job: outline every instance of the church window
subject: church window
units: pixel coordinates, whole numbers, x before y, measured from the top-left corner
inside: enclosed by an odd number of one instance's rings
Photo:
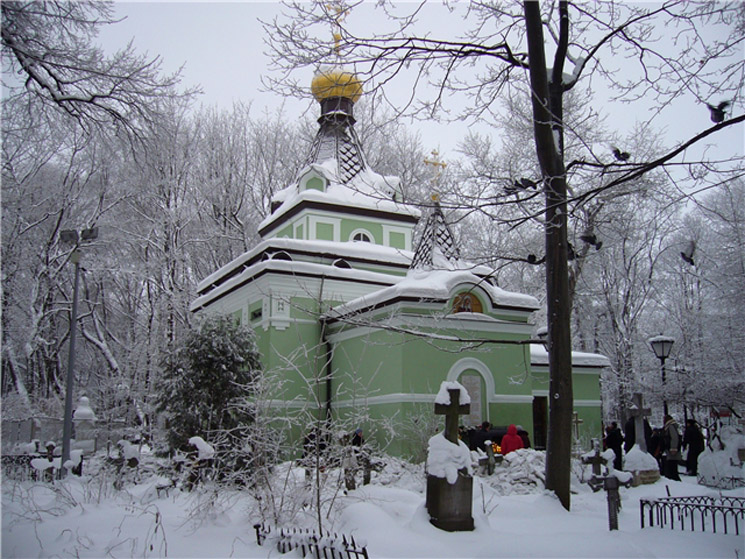
[[[280,251],[278,252],[273,254],[272,256],[272,260],[292,261],[292,257],[285,251]]]
[[[350,264],[345,260],[341,258],[338,259],[337,259],[333,262],[333,266],[340,268],[348,269],[352,268]]]
[[[390,232],[390,247],[405,250],[406,248],[406,239],[405,234],[396,232]]]
[[[327,182],[324,177],[321,176],[314,171],[311,171],[306,174],[300,179],[300,191],[309,190],[316,190],[321,192],[325,192],[327,184]]]
[[[333,224],[327,223],[317,223],[316,228],[316,239],[321,240],[334,241],[334,228]]]
[[[453,301],[453,313],[465,312],[476,313],[483,313],[483,308],[481,302],[473,293],[466,292],[456,295]]]
[[[362,242],[368,242],[368,243],[372,242],[372,236],[367,232],[362,230],[358,230],[353,232],[351,241]]]

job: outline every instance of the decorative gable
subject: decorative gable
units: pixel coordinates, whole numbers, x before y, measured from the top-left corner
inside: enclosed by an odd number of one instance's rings
[[[312,168],[299,177],[299,191],[301,192],[307,190],[316,190],[322,192],[326,192],[329,182],[327,178],[316,170]]]

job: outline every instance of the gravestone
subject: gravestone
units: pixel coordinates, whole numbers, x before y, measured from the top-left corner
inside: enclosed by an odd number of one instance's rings
[[[580,426],[583,422],[583,420],[579,418],[578,412],[574,411],[572,420],[573,428],[573,454],[577,456],[581,455]]]
[[[649,467],[644,469],[628,468],[633,471],[634,477],[634,485],[655,483],[660,477],[659,469],[656,465],[656,460],[649,455],[646,443],[645,432],[644,419],[651,414],[651,409],[643,407],[642,395],[636,392],[632,397],[632,404],[628,415],[634,418],[635,443],[643,454],[651,458]],[[631,456],[627,453],[627,457]]]
[[[651,408],[643,408],[642,397],[641,393],[635,393],[632,398],[632,407],[628,414],[634,418],[635,434],[635,442],[643,452],[648,452],[645,435],[644,418],[651,415]]]
[[[77,407],[74,411],[73,420],[75,431],[75,436],[74,449],[82,450],[87,454],[92,454],[97,450],[96,445],[96,439],[97,435],[96,424],[97,418],[91,407],[89,398],[82,396],[79,400]]]
[[[426,507],[430,516],[430,523],[439,528],[446,531],[470,531],[474,529],[474,522],[471,513],[473,489],[473,479],[466,467],[461,467],[458,471],[454,483],[450,483],[449,478],[436,476],[429,473],[427,477]],[[448,388],[449,403],[435,403],[435,415],[445,415],[445,428],[444,437],[448,443],[461,446],[458,436],[458,428],[459,416],[469,413],[469,404],[460,404],[460,388]],[[432,452],[432,441],[430,441],[430,452]]]

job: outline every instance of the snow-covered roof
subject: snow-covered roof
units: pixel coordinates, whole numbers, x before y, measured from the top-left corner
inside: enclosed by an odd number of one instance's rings
[[[299,180],[275,194],[272,199],[272,204],[281,203],[279,207],[259,224],[259,231],[266,231],[269,227],[297,205],[306,201],[320,202],[342,208],[358,208],[401,215],[410,218],[418,219],[422,213],[416,208],[393,200],[395,194],[400,190],[400,178],[380,175],[366,167],[345,185],[337,175],[335,160],[327,160],[322,163],[313,164],[306,167],[298,174],[298,179],[311,171],[322,174],[329,182],[324,192],[315,189],[299,190]]]
[[[270,259],[261,261],[246,267],[212,289],[205,292],[191,303],[190,310],[195,311],[246,283],[250,281],[257,276],[268,271],[290,275],[305,276],[322,276],[328,279],[334,279],[352,281],[358,283],[366,283],[381,286],[386,286],[400,280],[402,276],[397,276],[385,273],[369,271],[356,268],[342,268],[327,264],[303,261],[275,260]]]
[[[295,252],[329,256],[399,267],[409,266],[413,254],[409,251],[363,242],[342,242],[280,238],[272,238],[261,242],[251,249],[220,268],[202,280],[197,287],[197,292],[202,293],[225,276],[230,274],[239,268],[251,265],[264,252],[285,250],[290,253]]]
[[[534,310],[538,308],[538,300],[531,296],[504,290],[479,277],[469,270],[426,270],[418,269],[409,271],[406,277],[392,286],[358,298],[347,303],[336,307],[326,313],[326,317],[330,319],[338,318],[354,313],[379,306],[402,298],[443,301],[448,299],[459,285],[468,284],[477,286],[487,293],[495,306],[523,308],[527,310]]]
[[[572,351],[572,366],[602,367],[606,367],[610,366],[610,361],[604,355],[577,351]],[[531,365],[548,365],[548,352],[542,344],[531,344],[530,349]]]

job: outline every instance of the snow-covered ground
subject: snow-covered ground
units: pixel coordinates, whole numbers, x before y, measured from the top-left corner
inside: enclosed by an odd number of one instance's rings
[[[449,534],[431,526],[425,507],[425,481],[422,467],[391,459],[382,471],[373,473],[371,484],[343,494],[338,470],[327,470],[324,503],[334,502],[333,514],[323,518],[324,527],[366,541],[369,558],[508,557],[619,557],[732,558],[745,557],[745,527],[741,521],[741,536],[640,527],[639,502],[641,498],[708,494],[715,495],[719,492],[697,484],[695,478],[683,476],[679,483],[663,479],[654,484],[621,489],[622,503],[618,531],[609,531],[605,492],[594,493],[577,478],[573,486],[571,513],[564,510],[554,496],[543,489],[540,482],[542,454],[529,449],[518,451],[489,477],[477,475],[474,480],[473,509],[475,531]],[[2,557],[299,557],[298,549],[283,556],[271,545],[258,546],[252,525],[259,519],[257,503],[247,490],[213,491],[207,487],[190,492],[172,491],[158,495],[156,486],[163,478],[142,471],[138,483],[126,483],[121,491],[114,490],[111,476],[97,471],[95,461],[91,461],[83,478],[71,477],[54,485],[4,480],[2,491]],[[304,491],[304,470],[287,464],[276,470],[277,479],[285,480],[282,497],[299,502],[312,500]],[[316,521],[313,509],[298,506],[294,524],[311,527]],[[723,492],[744,498],[744,489]]]

